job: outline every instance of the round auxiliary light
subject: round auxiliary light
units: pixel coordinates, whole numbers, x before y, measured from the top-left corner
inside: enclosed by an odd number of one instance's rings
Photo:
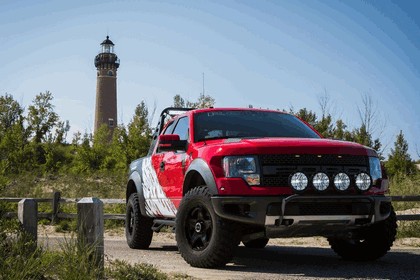
[[[306,188],[308,184],[308,180],[307,176],[303,173],[301,172],[297,172],[292,175],[290,179],[290,184],[294,190],[295,189],[297,191],[302,191]]]
[[[361,173],[356,176],[356,180],[355,182],[358,189],[362,191],[365,191],[369,189],[371,185],[371,179],[369,175],[365,173]]]
[[[348,175],[344,173],[338,173],[334,178],[334,184],[337,190],[344,191],[348,189],[350,185],[350,179]]]
[[[319,191],[323,191],[327,189],[329,185],[330,181],[328,177],[325,173],[324,173],[321,172],[314,175],[313,178],[312,182],[314,187]]]

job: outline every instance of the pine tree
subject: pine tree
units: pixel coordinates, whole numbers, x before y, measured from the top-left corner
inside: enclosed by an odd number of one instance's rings
[[[387,171],[389,175],[393,176],[394,175],[407,175],[412,174],[416,172],[416,168],[408,152],[408,144],[404,137],[404,136],[401,130],[399,134],[398,134],[394,143],[394,147],[389,155],[388,163],[387,161],[386,165]]]
[[[174,103],[173,102],[173,107],[181,108],[185,107],[185,100],[181,97],[182,96],[178,94],[176,95],[175,95],[173,99]]]
[[[130,162],[138,158],[146,155],[149,149],[150,144],[151,140],[152,130],[150,126],[149,119],[149,112],[146,104],[143,100],[141,103],[137,105],[133,118],[128,125],[127,146],[127,160]]]

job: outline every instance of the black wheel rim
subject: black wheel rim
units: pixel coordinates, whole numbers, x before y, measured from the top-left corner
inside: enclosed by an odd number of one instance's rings
[[[200,251],[204,250],[207,247],[211,240],[212,234],[212,221],[210,213],[207,209],[201,206],[197,206],[190,210],[187,216],[185,226],[186,237],[190,246],[193,250]]]
[[[132,235],[134,226],[134,212],[133,207],[129,207],[128,211],[127,212],[128,215],[127,220],[127,229],[129,234]]]

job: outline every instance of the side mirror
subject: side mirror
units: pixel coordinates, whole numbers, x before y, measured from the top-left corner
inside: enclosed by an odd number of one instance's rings
[[[180,140],[180,139],[179,135],[173,134],[169,134],[167,135],[159,135],[158,142],[158,147],[159,151],[175,151],[179,150],[186,151],[187,145],[187,141],[185,140]]]

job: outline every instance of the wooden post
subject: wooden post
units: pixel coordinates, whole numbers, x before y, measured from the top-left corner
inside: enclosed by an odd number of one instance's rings
[[[77,203],[78,227],[78,241],[79,245],[84,246],[94,246],[94,258],[101,271],[103,271],[104,261],[104,230],[103,207],[103,203],[100,199],[91,197],[89,198],[83,198]]]
[[[32,199],[26,198],[28,199],[23,199],[19,201],[18,206],[18,218],[23,227],[24,230],[33,241],[37,242],[37,223],[38,209],[37,202],[33,199]]]
[[[59,209],[59,204],[61,196],[61,193],[57,191],[56,190],[53,194],[52,209],[52,215],[51,222],[52,224],[55,223],[56,217],[58,213]]]

